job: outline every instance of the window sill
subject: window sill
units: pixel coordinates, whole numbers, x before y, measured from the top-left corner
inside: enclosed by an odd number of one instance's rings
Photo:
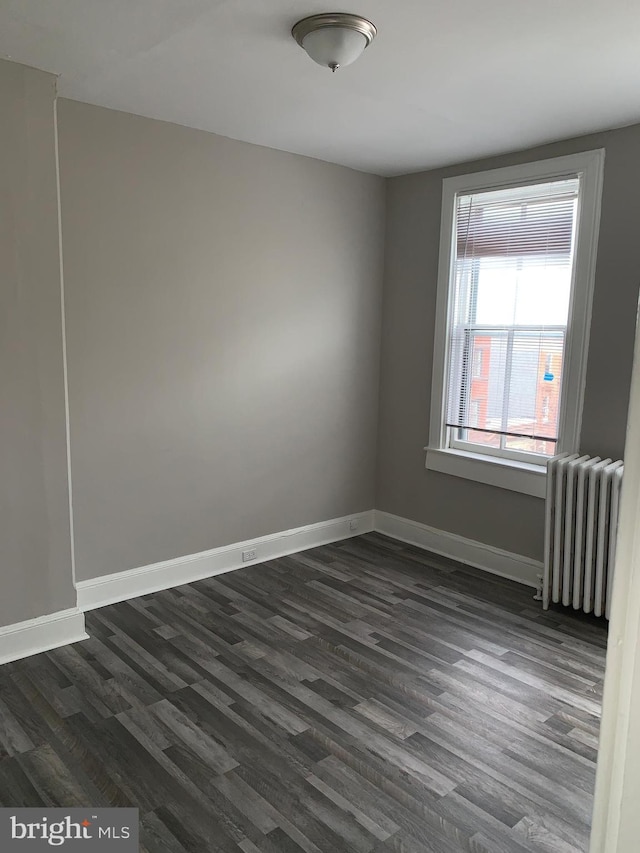
[[[457,450],[432,448],[427,447],[425,468],[435,471],[542,498],[546,496],[546,466],[526,463]]]

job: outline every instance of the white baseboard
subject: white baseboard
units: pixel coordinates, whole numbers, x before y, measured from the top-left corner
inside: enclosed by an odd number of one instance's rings
[[[372,510],[232,544],[207,551],[112,574],[85,581],[76,582],[79,609],[85,611],[121,601],[203,579],[315,547],[373,531],[373,512]],[[246,562],[242,560],[242,551],[256,549],[256,558]],[[352,522],[356,522],[356,529],[349,528]]]
[[[0,628],[0,664],[16,660],[86,639],[84,611],[199,580],[373,531],[494,574],[534,587],[543,568],[540,562],[384,512],[372,510],[229,545],[203,552],[77,583],[77,607]],[[242,552],[255,549],[256,557],[249,561],[242,561]]]
[[[227,545],[207,551],[112,574],[77,583],[78,609],[85,611],[210,577],[365,533],[375,531],[486,571],[533,587],[537,586],[537,575],[542,572],[542,564],[534,560],[387,513],[373,510]],[[242,551],[256,550],[256,558],[246,562],[242,560]],[[349,529],[351,522],[357,522],[356,530]]]
[[[485,571],[533,587],[537,587],[537,576],[543,572],[543,564],[535,560],[425,525],[421,523],[380,511],[374,510],[374,531]]]
[[[72,608],[0,628],[0,664],[6,663],[40,653],[88,638],[85,629],[85,616],[78,608]]]

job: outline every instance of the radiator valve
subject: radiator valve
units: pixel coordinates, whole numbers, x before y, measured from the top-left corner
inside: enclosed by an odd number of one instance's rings
[[[543,575],[538,573],[537,578],[537,584],[536,593],[533,598],[537,601],[543,601]]]

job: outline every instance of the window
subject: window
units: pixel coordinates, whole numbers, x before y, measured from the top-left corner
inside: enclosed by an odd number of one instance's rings
[[[427,467],[543,496],[545,459],[560,451],[577,449],[578,445],[602,175],[603,152],[599,151],[444,181],[437,329],[435,344],[430,443],[427,452]]]

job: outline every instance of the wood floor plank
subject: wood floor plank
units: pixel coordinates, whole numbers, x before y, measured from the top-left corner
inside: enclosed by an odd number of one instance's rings
[[[141,853],[551,853],[586,853],[588,844],[606,645],[606,624],[565,610],[541,611],[527,588],[376,534],[368,534],[87,613],[88,641],[0,667],[0,806],[138,806],[141,820]]]

